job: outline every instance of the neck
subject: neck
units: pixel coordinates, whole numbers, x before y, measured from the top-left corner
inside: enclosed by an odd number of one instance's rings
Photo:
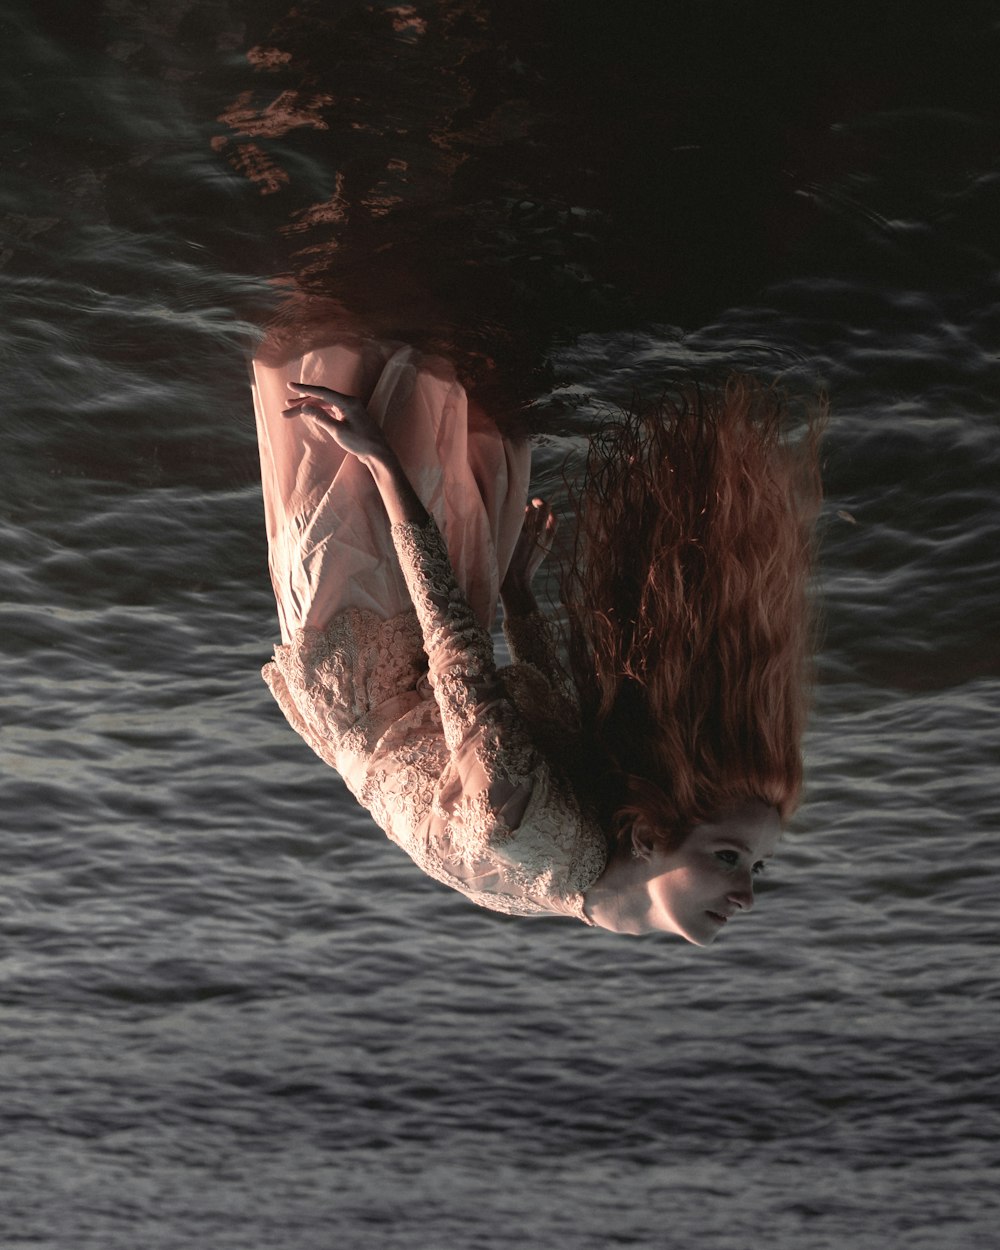
[[[630,852],[619,851],[609,862],[601,876],[584,894],[584,912],[597,926],[616,933],[636,935],[649,932],[657,927],[653,922],[649,885],[651,866],[648,860],[633,857]]]

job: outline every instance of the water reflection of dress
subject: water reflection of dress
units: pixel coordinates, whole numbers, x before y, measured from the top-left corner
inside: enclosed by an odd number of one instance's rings
[[[493,910],[514,914],[559,913],[584,919],[583,894],[605,867],[604,837],[536,747],[529,726],[571,730],[574,705],[555,681],[545,625],[536,615],[504,623],[515,665],[497,671],[488,627],[495,614],[499,583],[519,534],[528,482],[529,453],[502,440],[493,424],[470,403],[447,364],[392,343],[343,341],[278,366],[255,363],[255,397],[271,570],[284,640],[263,675],[292,727],[337,772],[383,830],[429,875]],[[428,526],[390,525],[370,473],[311,421],[282,418],[288,380],[312,381],[362,398],[382,426],[433,520]]]

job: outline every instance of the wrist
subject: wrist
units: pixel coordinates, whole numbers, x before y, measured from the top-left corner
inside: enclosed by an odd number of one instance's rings
[[[406,523],[424,526],[428,521],[428,514],[409,481],[400,461],[394,452],[387,446],[358,457],[369,470],[387,512],[391,524]]]
[[[500,595],[505,614],[512,616],[523,616],[538,612],[537,603],[529,585],[519,584],[509,584],[505,583],[501,586]]]
[[[401,471],[400,463],[395,453],[387,443],[355,457],[376,477],[397,474]]]

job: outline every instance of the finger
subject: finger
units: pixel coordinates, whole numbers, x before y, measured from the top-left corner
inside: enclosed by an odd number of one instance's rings
[[[282,411],[282,417],[289,418],[311,416],[315,416],[322,411],[315,404],[311,404],[309,400],[303,399],[287,405]]]
[[[556,523],[556,517],[549,505],[543,500],[534,500],[534,528],[536,535],[536,540],[540,543],[548,543],[554,531]]]
[[[340,413],[335,409],[331,409],[312,403],[307,402],[297,408],[298,415],[314,419],[322,423],[331,424],[338,424],[342,418]]]
[[[307,396],[311,396],[323,402],[342,405],[353,401],[353,397],[337,391],[331,388],[316,384],[301,382],[287,382],[288,388]]]
[[[320,395],[331,395],[337,393],[330,389],[319,384],[312,383],[301,381],[288,381],[287,386],[292,389],[302,392],[308,392]]]
[[[319,412],[326,411],[326,406],[312,396],[305,395],[298,399],[290,400],[281,411],[286,416],[294,416],[298,414],[305,416],[311,416]]]

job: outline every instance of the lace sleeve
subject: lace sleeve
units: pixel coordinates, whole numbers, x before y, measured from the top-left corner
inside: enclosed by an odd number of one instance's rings
[[[497,674],[491,637],[480,625],[455,580],[444,542],[433,519],[423,526],[411,523],[393,524],[392,533],[400,563],[419,620],[429,664],[429,678],[440,710],[445,741],[460,778],[462,816],[468,828],[483,831],[494,826],[508,830],[517,828],[530,799],[541,762],[520,715],[509,700]]]
[[[560,705],[558,713],[569,727],[578,722],[579,700],[575,687],[559,657],[556,626],[538,610],[524,615],[504,615],[503,630],[512,658],[516,664],[530,664],[544,676]]]

